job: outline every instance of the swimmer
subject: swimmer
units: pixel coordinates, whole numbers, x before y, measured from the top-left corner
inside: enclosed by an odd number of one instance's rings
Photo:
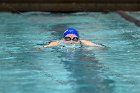
[[[66,44],[64,45],[71,45],[80,46],[78,45],[83,46],[98,47],[102,47],[102,45],[96,44],[88,40],[82,40],[78,37],[80,37],[78,31],[77,30],[73,28],[70,28],[66,30],[63,34],[63,39],[61,40],[59,40],[51,42],[47,45],[43,46],[45,48],[54,47],[62,45]]]

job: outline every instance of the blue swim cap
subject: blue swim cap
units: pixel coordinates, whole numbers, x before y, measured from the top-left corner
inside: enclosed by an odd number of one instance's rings
[[[77,30],[73,28],[71,28],[67,29],[63,34],[63,38],[64,37],[69,34],[73,34],[77,36],[78,38],[79,36],[79,34]]]

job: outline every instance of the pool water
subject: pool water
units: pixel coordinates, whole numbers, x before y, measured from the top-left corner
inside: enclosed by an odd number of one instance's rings
[[[27,12],[19,14],[8,13],[6,12],[1,12],[0,15],[0,52],[0,93],[140,93],[140,48],[140,28],[122,18],[116,13],[111,12],[111,13],[106,14],[98,12],[91,12],[67,13],[69,14],[61,13],[37,12]],[[97,49],[89,47],[77,48],[61,48],[63,47],[48,48],[41,50],[37,50],[37,48],[48,43],[49,41],[54,40],[58,40],[62,38],[62,33],[69,27],[74,27],[79,31],[81,39],[91,40],[93,42],[105,45],[109,49]]]

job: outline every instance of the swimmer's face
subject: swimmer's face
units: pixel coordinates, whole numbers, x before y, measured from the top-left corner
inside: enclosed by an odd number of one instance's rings
[[[64,39],[65,43],[75,44],[79,43],[79,39],[76,35],[72,34],[69,34],[65,36]]]

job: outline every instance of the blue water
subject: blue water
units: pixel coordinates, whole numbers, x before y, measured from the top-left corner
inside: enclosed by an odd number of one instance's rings
[[[55,14],[47,12],[28,12],[19,14],[15,14],[2,12],[0,14],[0,65],[0,93],[140,93],[140,48],[140,28],[122,18],[116,13],[110,13],[106,14],[98,12],[93,12],[87,13],[83,12],[75,13],[70,13],[66,14],[62,13],[57,13]],[[58,47],[54,48],[50,48],[42,50],[37,50],[36,48],[46,44],[51,40],[58,40],[62,38],[62,33],[69,27],[74,27],[79,31],[81,39],[85,39],[90,40],[94,42],[106,45],[109,49],[95,49],[90,47],[71,49],[73,48],[64,48]]]

